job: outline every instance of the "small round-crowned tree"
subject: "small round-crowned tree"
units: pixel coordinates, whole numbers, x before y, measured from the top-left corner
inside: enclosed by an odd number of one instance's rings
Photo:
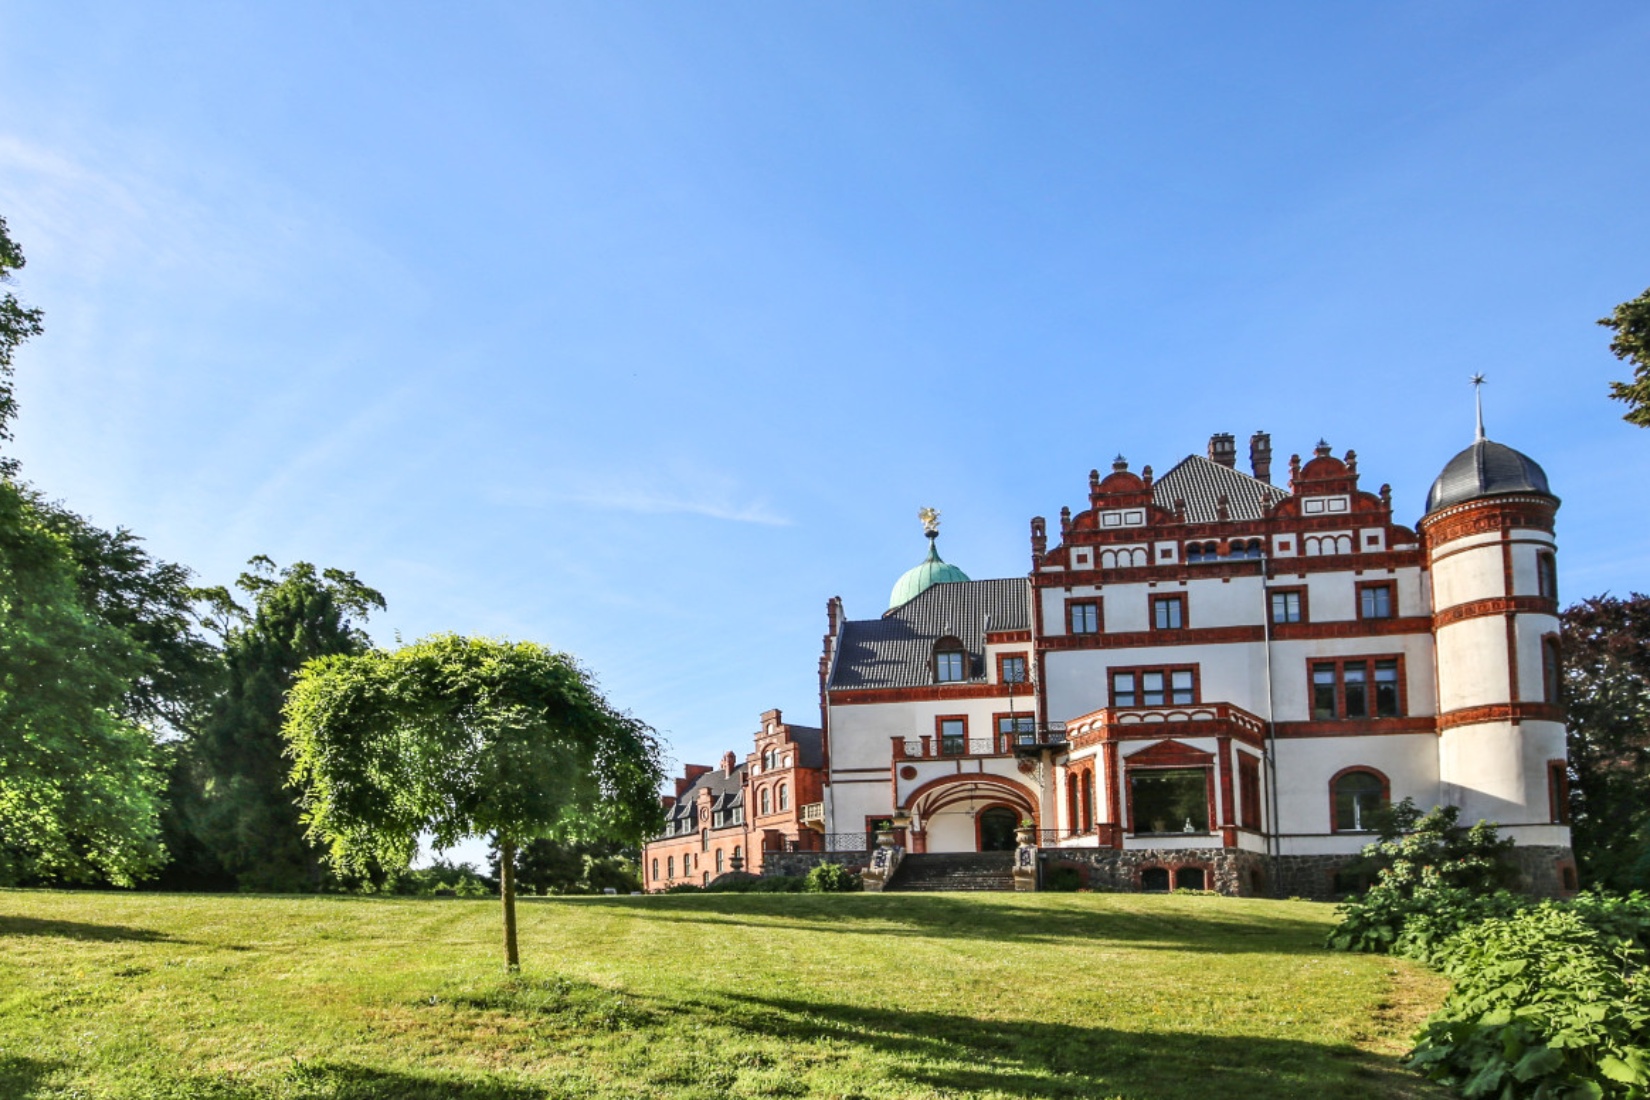
[[[471,835],[491,835],[499,848],[506,964],[518,969],[514,869],[516,848],[531,839],[640,841],[658,830],[662,819],[657,791],[663,780],[659,741],[650,726],[612,708],[574,658],[536,644],[446,635],[433,636],[397,650],[323,657],[306,664],[288,697],[285,730],[308,830],[340,871],[360,874],[372,867],[405,868],[424,833],[441,849]]]

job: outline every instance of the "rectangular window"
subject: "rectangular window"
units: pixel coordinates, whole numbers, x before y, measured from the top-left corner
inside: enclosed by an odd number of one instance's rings
[[[1156,769],[1132,771],[1129,776],[1134,833],[1139,834],[1206,834],[1209,830],[1208,801],[1208,770],[1204,768]]]
[[[953,650],[936,652],[936,683],[962,682],[965,678],[964,670],[965,658],[964,652]]]
[[[1013,655],[999,656],[999,678],[1001,683],[1013,683],[1018,684],[1026,682],[1027,662],[1025,656]]]
[[[1538,593],[1541,597],[1556,600],[1558,595],[1557,590],[1556,561],[1553,553],[1542,551],[1537,553]]]
[[[1281,624],[1298,623],[1303,621],[1303,592],[1297,589],[1272,591],[1270,599],[1271,622],[1275,625]]]
[[[997,715],[996,726],[1000,744],[1034,744],[1036,728],[1034,715]]]
[[[1161,707],[1167,705],[1189,705],[1197,702],[1197,681],[1194,667],[1179,667],[1175,668],[1114,670],[1111,679],[1111,706],[1118,708],[1145,707]]]
[[[1245,753],[1239,753],[1237,757],[1240,805],[1240,825],[1244,828],[1256,831],[1261,830],[1261,789],[1259,761]]]
[[[940,743],[940,752],[944,755],[962,755],[966,753],[967,744],[966,737],[966,719],[959,717],[953,718],[942,718],[938,720],[938,731]]]
[[[1359,603],[1359,618],[1364,619],[1384,619],[1394,617],[1394,589],[1390,581],[1358,585]]]
[[[1402,711],[1401,662],[1396,658],[1380,658],[1374,660],[1360,659],[1314,662],[1310,665],[1311,711],[1313,721],[1401,717]]]
[[[1555,824],[1570,824],[1570,804],[1568,772],[1566,764],[1561,761],[1549,762],[1548,770],[1550,809],[1550,821]]]
[[[1099,632],[1099,608],[1097,603],[1093,601],[1068,602],[1069,631],[1073,634],[1094,634]]]
[[[1157,630],[1183,629],[1185,622],[1185,598],[1181,595],[1152,597],[1152,616],[1153,628]]]

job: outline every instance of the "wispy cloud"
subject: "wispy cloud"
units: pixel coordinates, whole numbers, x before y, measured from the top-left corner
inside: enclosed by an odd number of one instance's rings
[[[792,520],[771,508],[766,502],[742,493],[731,477],[701,472],[689,477],[678,471],[675,475],[662,478],[658,476],[568,475],[561,478],[570,488],[559,490],[496,488],[487,495],[497,503],[534,507],[558,503],[600,510],[649,515],[694,515],[722,521],[780,527],[792,525]]]

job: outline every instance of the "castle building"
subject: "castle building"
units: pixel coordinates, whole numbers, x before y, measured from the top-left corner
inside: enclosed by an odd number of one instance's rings
[[[1460,806],[1464,821],[1493,820],[1514,840],[1530,890],[1557,894],[1576,888],[1567,817],[1564,722],[1560,705],[1555,515],[1560,503],[1536,461],[1482,435],[1443,467],[1415,528],[1397,521],[1390,487],[1362,489],[1355,452],[1338,457],[1321,441],[1306,462],[1292,456],[1281,484],[1273,482],[1269,436],[1251,437],[1249,473],[1238,470],[1234,437],[1221,433],[1159,478],[1118,458],[1105,476],[1091,470],[1083,508],[1061,510],[1056,532],[1034,517],[1026,576],[973,581],[937,553],[937,514],[924,510],[929,554],[895,584],[888,608],[875,618],[851,619],[839,598],[830,599],[819,671],[818,802],[799,805],[795,825],[770,835],[773,846],[855,864],[883,830],[909,855],[1024,850],[1033,835],[1041,868],[1068,867],[1091,885],[1125,889],[1205,888],[1229,893],[1328,896],[1338,891],[1337,871],[1369,841],[1375,810],[1396,800]],[[689,781],[672,810],[673,830],[699,815],[698,851],[716,842],[704,823],[719,799],[750,790],[753,774],[730,765]]]
[[[1044,859],[1077,866],[1095,883],[1128,888],[1182,886],[1323,896],[1334,891],[1334,871],[1368,842],[1372,810],[1396,799],[1461,806],[1464,820],[1491,819],[1519,843],[1532,888],[1556,892],[1575,887],[1566,816],[1564,719],[1559,707],[1555,516],[1559,503],[1538,463],[1482,435],[1443,468],[1416,530],[1396,521],[1390,489],[1363,490],[1354,452],[1338,458],[1321,442],[1306,463],[1291,457],[1285,485],[1273,484],[1269,436],[1251,438],[1249,474],[1236,469],[1236,441],[1223,433],[1159,478],[1118,458],[1106,476],[1091,471],[1083,509],[1062,509],[1052,546],[1045,519],[1032,519],[1028,577],[974,581],[940,561],[931,524],[929,557],[896,584],[888,610],[874,619],[849,619],[840,600],[830,600],[821,673],[827,769],[823,811],[833,848],[861,846],[859,831],[890,824],[908,853],[1012,849],[1018,825],[1037,828]]]

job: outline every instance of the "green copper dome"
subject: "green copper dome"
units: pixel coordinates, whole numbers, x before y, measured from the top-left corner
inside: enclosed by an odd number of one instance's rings
[[[930,547],[926,560],[904,573],[895,584],[891,592],[889,606],[890,610],[908,602],[936,583],[967,582],[969,577],[960,569],[943,561],[938,555],[934,534],[930,534]]]

